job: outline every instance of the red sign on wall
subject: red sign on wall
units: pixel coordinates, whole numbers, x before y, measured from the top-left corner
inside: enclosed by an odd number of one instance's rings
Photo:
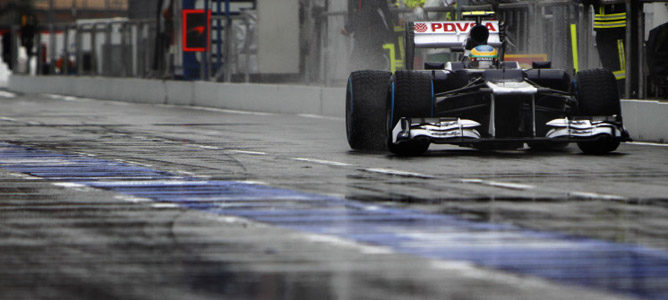
[[[204,52],[209,50],[210,34],[210,26],[211,10],[183,10],[182,14],[183,26],[182,30],[183,34],[183,52]]]

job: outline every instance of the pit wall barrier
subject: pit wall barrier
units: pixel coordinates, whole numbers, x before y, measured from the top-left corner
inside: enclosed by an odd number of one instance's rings
[[[29,94],[56,94],[98,99],[150,104],[162,104],[209,107],[225,109],[287,114],[308,114],[343,118],[345,110],[345,87],[326,87],[277,84],[220,83],[197,81],[173,81],[124,78],[37,76],[12,75],[9,79],[8,90]],[[667,143],[668,139],[668,102],[641,100],[622,100],[622,111],[626,127],[630,132],[632,138],[637,141]]]

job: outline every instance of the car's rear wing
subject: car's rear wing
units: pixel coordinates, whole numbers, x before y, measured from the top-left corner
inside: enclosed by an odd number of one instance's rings
[[[477,23],[473,21],[417,21],[412,23],[412,35],[415,48],[442,48],[463,49],[466,43],[470,31]],[[480,23],[489,29],[489,37],[486,44],[496,47],[502,47],[499,23],[498,21],[483,21]]]

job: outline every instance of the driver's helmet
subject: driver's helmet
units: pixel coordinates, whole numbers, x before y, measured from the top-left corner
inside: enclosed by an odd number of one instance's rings
[[[488,68],[492,68],[498,64],[499,55],[497,49],[489,45],[479,45],[470,50],[469,59],[471,67],[483,69]]]

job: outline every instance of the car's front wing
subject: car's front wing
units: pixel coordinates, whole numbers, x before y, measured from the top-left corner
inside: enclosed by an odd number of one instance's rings
[[[392,143],[397,144],[407,141],[419,139],[426,139],[433,143],[446,144],[456,144],[495,141],[522,141],[526,142],[537,141],[562,141],[573,142],[597,139],[604,136],[608,136],[621,141],[629,140],[628,133],[619,122],[615,121],[613,117],[576,118],[572,119],[564,118],[549,121],[545,125],[551,128],[545,136],[534,136],[505,138],[483,137],[477,129],[481,124],[473,120],[446,118],[408,118],[402,117],[392,131]]]

